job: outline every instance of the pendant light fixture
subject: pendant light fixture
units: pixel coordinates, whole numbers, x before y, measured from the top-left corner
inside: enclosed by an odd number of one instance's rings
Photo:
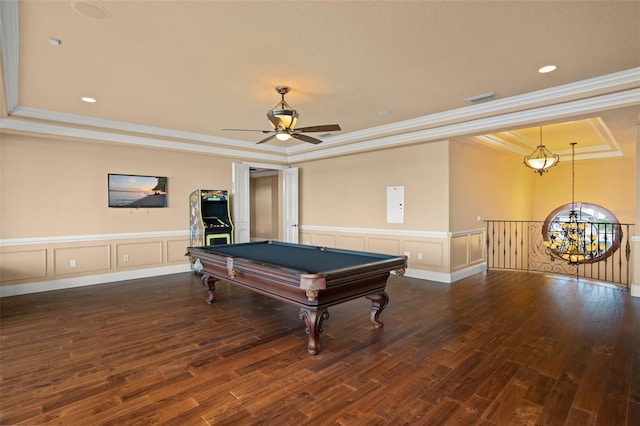
[[[525,156],[523,161],[526,166],[532,169],[541,176],[548,171],[548,169],[558,164],[559,160],[559,155],[551,153],[542,143],[542,126],[540,126],[540,144],[532,154]]]
[[[581,218],[581,211],[576,209],[575,194],[575,148],[576,142],[571,142],[572,153],[571,196],[572,197],[571,206],[567,220],[555,221],[550,223],[548,231],[548,240],[543,243],[549,249],[552,256],[566,261],[572,265],[584,263],[598,259],[607,250],[607,243],[599,241],[600,230],[597,225]]]

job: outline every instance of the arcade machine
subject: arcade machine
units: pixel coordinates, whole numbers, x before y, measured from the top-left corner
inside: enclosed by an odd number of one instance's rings
[[[229,207],[229,198],[227,190],[196,190],[190,194],[190,246],[194,247],[225,244],[232,244],[234,227],[231,219]]]

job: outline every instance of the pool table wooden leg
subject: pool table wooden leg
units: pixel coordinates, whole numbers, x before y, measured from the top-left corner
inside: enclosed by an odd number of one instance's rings
[[[366,297],[372,301],[372,309],[370,318],[371,322],[375,328],[382,328],[385,324],[379,320],[379,316],[388,304],[389,302],[389,298],[388,294],[384,290],[380,293],[366,295]]]
[[[308,353],[315,356],[319,351],[320,347],[319,342],[319,336],[322,331],[323,322],[330,316],[327,309],[312,310],[305,308],[300,308],[299,318],[304,320],[306,326],[305,331],[309,336],[308,341]]]
[[[215,282],[216,284],[217,279],[207,274],[204,274],[201,279],[202,285],[207,288],[208,294],[209,296],[206,301],[207,304],[212,304],[216,299]]]

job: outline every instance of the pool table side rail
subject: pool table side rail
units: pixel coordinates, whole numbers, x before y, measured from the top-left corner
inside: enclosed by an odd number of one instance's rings
[[[337,279],[341,279],[346,275],[352,275],[364,270],[369,271],[396,271],[399,275],[403,275],[407,265],[407,260],[406,256],[399,256],[395,257],[374,254],[374,256],[379,256],[380,260],[373,261],[365,264],[315,273],[307,273],[305,271],[289,268],[260,261],[210,252],[198,247],[187,247],[187,256],[200,259],[200,261],[207,259],[211,261],[218,260],[218,263],[224,263],[229,271],[241,265],[248,268],[252,264],[261,269],[266,268],[270,269],[269,275],[278,274],[278,271],[282,272],[285,278],[295,277],[299,276],[301,280],[290,280],[292,284],[296,285],[304,289],[323,289],[331,285]],[[324,284],[318,285],[318,280],[321,281],[324,277]]]
[[[406,258],[402,257],[388,259],[356,267],[342,269],[320,274],[301,274],[300,272],[239,258],[232,258],[212,253],[196,248],[188,248],[187,255],[200,260],[205,274],[215,278],[237,284],[273,298],[306,307],[326,307],[359,297],[384,291],[390,271],[401,270],[406,267]],[[310,299],[308,291],[315,291],[315,298]],[[233,265],[233,271],[229,271],[229,265]]]

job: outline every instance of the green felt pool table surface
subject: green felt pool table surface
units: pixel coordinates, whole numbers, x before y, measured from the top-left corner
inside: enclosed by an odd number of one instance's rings
[[[315,274],[349,268],[397,258],[397,256],[354,251],[270,241],[228,245],[222,245],[210,246],[202,248],[206,252],[218,254],[225,256],[236,257],[276,267],[289,269],[305,273]]]

